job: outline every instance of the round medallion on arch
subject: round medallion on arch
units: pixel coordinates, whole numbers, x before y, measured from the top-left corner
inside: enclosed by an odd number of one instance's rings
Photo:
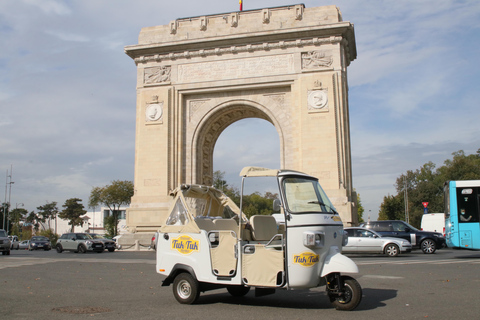
[[[160,103],[149,104],[146,108],[145,114],[147,123],[148,122],[153,121],[157,121],[162,117],[163,113],[163,103],[164,102]]]
[[[327,90],[313,90],[308,92],[308,105],[309,109],[318,109],[316,110],[324,109],[324,110],[328,108],[328,95]]]

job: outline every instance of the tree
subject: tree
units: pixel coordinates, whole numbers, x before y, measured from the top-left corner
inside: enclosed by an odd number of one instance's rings
[[[114,236],[118,235],[118,223],[119,219],[120,207],[129,205],[134,194],[134,187],[133,182],[127,181],[113,180],[111,184],[104,187],[94,187],[91,192],[89,199],[89,206],[94,207],[100,204],[102,204],[108,207],[112,213],[113,218],[114,230]]]
[[[29,212],[26,209],[22,208],[16,208],[11,211],[9,215],[10,219],[10,221],[12,224],[11,230],[11,234],[19,235],[20,227],[20,222],[24,220]]]
[[[26,223],[30,223],[35,229],[35,230],[39,230],[39,228],[38,217],[34,211],[32,211],[26,216],[25,221]],[[25,224],[24,225],[25,227]]]
[[[428,202],[428,208],[430,212],[444,212],[444,204],[443,187],[445,182],[451,180],[467,180],[480,179],[480,149],[474,154],[468,155],[462,150],[452,153],[453,158],[444,161],[444,165],[435,170],[436,166],[432,161],[428,162],[418,169],[414,170],[409,170],[396,179],[395,187],[397,192],[395,196],[386,196],[383,201],[379,215],[379,220],[405,220],[405,209],[408,209],[409,223],[419,228],[424,209],[422,202]]]
[[[225,172],[217,170],[213,174],[213,186],[217,189],[224,191],[227,187],[228,189],[228,184],[226,180],[224,180]]]
[[[45,205],[37,207],[38,214],[39,220],[43,223],[48,222],[48,228],[50,231],[51,227],[50,223],[52,219],[55,219],[58,213],[57,202],[47,202]],[[56,229],[55,232],[56,234]]]
[[[87,211],[84,208],[83,204],[80,203],[82,200],[78,198],[71,198],[66,200],[64,206],[61,206],[65,209],[61,211],[58,216],[63,219],[70,221],[68,224],[72,226],[72,232],[74,232],[74,227],[82,225],[83,221],[81,216],[86,214]]]
[[[360,223],[364,222],[363,217],[364,210],[363,206],[361,202],[360,194],[358,192],[357,195],[357,207],[358,223]]]

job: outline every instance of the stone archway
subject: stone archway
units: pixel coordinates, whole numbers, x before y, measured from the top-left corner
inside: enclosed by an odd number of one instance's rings
[[[353,25],[343,21],[339,10],[334,6],[306,8],[302,5],[295,5],[181,19],[176,20],[167,25],[145,28],[140,32],[139,43],[124,49],[137,65],[137,102],[135,168],[135,194],[127,214],[127,224],[131,232],[154,231],[164,222],[170,201],[169,192],[181,183],[211,184],[213,172],[213,150],[220,133],[231,124],[244,118],[260,118],[272,123],[280,136],[280,167],[306,172],[319,178],[324,188],[347,225],[356,224],[356,195],[352,186],[348,101],[347,66],[357,57]]]
[[[283,135],[279,124],[265,107],[259,105],[251,101],[231,101],[212,109],[212,114],[206,115],[202,122],[198,126],[198,132],[194,138],[192,154],[195,164],[192,180],[202,184],[213,185],[213,153],[216,142],[222,132],[229,126],[239,120],[250,118],[257,118],[265,120],[273,124],[279,134],[281,146],[282,145]]]

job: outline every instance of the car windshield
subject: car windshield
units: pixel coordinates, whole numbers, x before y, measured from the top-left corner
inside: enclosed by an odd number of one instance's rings
[[[320,212],[331,213],[337,213],[334,207],[321,187],[317,180],[300,177],[294,177],[288,178],[288,177],[283,180],[283,188],[285,193],[287,209],[292,213],[316,213]]]
[[[88,234],[94,239],[106,239],[106,238],[98,234]]]
[[[90,235],[86,234],[76,234],[76,238],[80,240],[88,240],[93,239]]]
[[[34,236],[36,237],[32,237],[31,240],[32,241],[48,241],[50,240],[46,237],[40,236]]]
[[[7,235],[5,231],[4,230],[0,230],[0,237],[6,237]]]
[[[420,231],[414,227],[403,221],[394,221],[392,224],[394,232],[395,231],[399,231],[404,232],[406,227],[410,228],[411,231]]]

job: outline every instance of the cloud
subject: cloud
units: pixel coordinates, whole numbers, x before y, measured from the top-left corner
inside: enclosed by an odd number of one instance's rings
[[[192,0],[168,3],[154,0],[138,2],[121,0],[83,1],[24,0],[0,2],[0,148],[0,170],[8,170],[13,163],[12,202],[23,202],[29,211],[49,200],[61,203],[72,196],[87,199],[92,186],[102,186],[115,179],[133,180],[136,106],[136,65],[123,51],[123,46],[137,44],[140,28],[166,24],[177,18],[236,11],[239,2],[205,0],[201,2]],[[396,178],[407,170],[414,170],[430,160],[439,165],[455,151],[475,152],[480,146],[478,120],[480,116],[478,83],[480,78],[480,66],[476,61],[479,54],[480,1],[391,1],[375,2],[340,0],[335,3],[340,9],[344,20],[354,22],[358,57],[348,68],[349,98],[354,186],[361,195],[365,208],[375,213],[386,194],[395,192],[393,185]],[[235,123],[223,132],[214,149],[214,169],[226,171],[229,184],[240,185],[239,171],[245,165],[255,165],[275,168],[280,166],[280,150],[278,133],[271,124],[262,120],[247,119]],[[260,0],[243,4],[245,9],[291,5],[291,0]],[[306,7],[330,5],[328,1],[305,0]]]

